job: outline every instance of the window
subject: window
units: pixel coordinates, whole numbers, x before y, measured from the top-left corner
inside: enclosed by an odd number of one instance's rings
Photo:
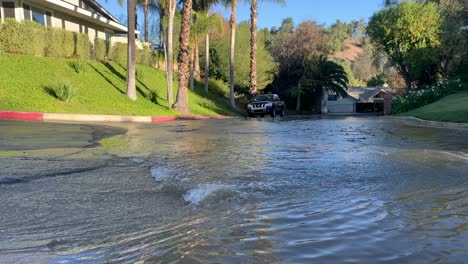
[[[52,13],[41,8],[36,7],[32,6],[28,3],[23,3],[24,19],[27,20],[31,20],[40,24],[44,26],[51,26],[52,24]]]
[[[32,10],[32,20],[42,25],[46,25],[45,18],[45,12],[42,10],[33,7]]]
[[[11,18],[15,18],[15,6],[14,2],[9,2],[3,1],[1,5],[1,6],[3,10],[3,15],[4,19]]]
[[[337,101],[338,97],[338,95],[336,94],[329,94],[328,97],[328,101]]]
[[[31,20],[31,9],[30,5],[24,4],[23,5],[24,15],[24,19],[27,20]]]

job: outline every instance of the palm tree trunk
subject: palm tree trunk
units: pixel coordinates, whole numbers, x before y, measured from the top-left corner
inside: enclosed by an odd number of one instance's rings
[[[257,93],[257,79],[256,64],[257,42],[257,28],[258,8],[258,4],[257,0],[251,0],[251,39],[250,68],[250,87],[249,91],[251,95],[253,95]]]
[[[192,0],[185,0],[183,3],[182,16],[180,38],[180,50],[178,60],[178,66],[179,88],[177,93],[177,97],[175,105],[175,109],[181,113],[186,115],[190,114],[190,110],[188,102],[189,61],[189,48],[190,32],[191,20],[192,4]]]
[[[296,111],[299,114],[301,111],[301,94],[299,91],[297,95]]]
[[[136,74],[135,57],[136,44],[135,41],[135,7],[134,0],[128,0],[127,4],[128,28],[128,37],[127,42],[128,40],[127,51],[127,77],[126,75],[127,83],[127,96],[133,101],[137,100],[136,93],[135,72]]]
[[[209,50],[210,42],[209,33],[206,33],[205,36],[205,88],[205,93],[208,94],[209,80],[209,67],[210,59]]]
[[[195,39],[195,43],[194,56],[195,56],[194,61],[194,78],[198,80],[200,80],[200,59],[199,50],[198,39],[199,38]]]
[[[148,42],[149,40],[149,5],[149,0],[145,0],[144,9],[144,30],[145,30],[144,34],[144,38],[145,42]]]
[[[168,18],[167,39],[167,63],[166,67],[168,88],[167,86],[167,94],[168,108],[172,110],[173,102],[173,30],[175,10],[176,5],[175,4],[175,0],[168,0],[169,6],[168,10],[169,14]]]
[[[190,88],[193,92],[194,90],[194,72],[194,61],[195,53],[193,48],[190,52],[190,58],[189,62],[190,66]]]
[[[230,41],[230,104],[233,109],[237,108],[236,107],[235,105],[234,90],[234,85],[235,79],[234,81],[235,65],[235,49],[236,27],[236,12],[237,0],[232,0],[231,7],[231,13],[230,26],[231,30]]]

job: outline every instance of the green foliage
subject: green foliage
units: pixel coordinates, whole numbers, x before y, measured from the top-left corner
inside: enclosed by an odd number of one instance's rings
[[[381,74],[378,74],[370,79],[367,83],[367,86],[372,87],[379,87],[384,85],[385,83],[385,76],[382,72]]]
[[[127,44],[123,43],[115,43],[111,48],[109,58],[113,61],[123,64],[123,65],[126,64],[127,60]]]
[[[352,25],[345,22],[340,22],[342,21],[338,20],[333,25],[326,29],[326,46],[329,53],[335,53],[341,51],[345,49],[345,45],[344,42],[346,39],[351,38],[353,30]]]
[[[395,65],[407,82],[408,87],[413,79],[415,68],[413,66],[418,64],[417,61],[424,61],[428,59],[427,50],[435,48],[440,44],[441,22],[441,18],[435,4],[418,2],[403,1],[402,3],[388,7],[374,14],[371,18],[367,28],[367,32],[377,49],[385,52],[388,56],[391,63]],[[424,66],[425,62],[420,64]]]
[[[0,35],[0,50],[7,52],[19,54],[27,54],[40,56],[44,55],[45,41],[45,28],[38,23],[26,20],[18,23],[15,19],[7,19],[1,26]]]
[[[249,64],[250,58],[250,53],[245,51],[250,50],[250,24],[245,22],[239,24],[236,31],[235,59],[235,84],[237,91],[242,91],[248,88],[250,80],[249,78],[250,68]],[[265,35],[260,33],[256,36],[258,37],[257,48],[257,64],[258,86],[259,90],[263,89],[272,82],[275,75],[277,73],[278,65],[265,47]],[[216,50],[219,60],[218,64],[213,66],[218,68],[221,73],[222,71],[223,81],[228,82],[229,80],[229,63],[230,41],[227,35],[218,40],[214,40],[211,44],[211,48]]]
[[[83,72],[85,72],[87,64],[85,61],[78,59],[74,60],[72,60],[69,62],[69,66],[77,73],[79,74]]]
[[[209,108],[214,108],[215,106],[214,102],[209,99],[205,98],[201,98],[203,99],[199,100],[198,104],[203,107],[206,108],[211,109]]]
[[[46,57],[60,57],[69,58],[74,55],[74,36],[73,32],[63,30],[63,29],[49,27],[45,29],[46,31],[46,40],[47,44],[44,51]]]
[[[404,113],[423,106],[427,105],[436,101],[447,95],[454,93],[463,89],[462,84],[460,80],[455,80],[453,81],[445,81],[441,82],[436,85],[427,85],[411,91],[406,95],[394,98],[392,111],[396,114]]]
[[[139,64],[150,66],[152,65],[153,59],[153,52],[147,47],[142,48],[144,49],[137,49],[136,55],[137,55],[136,63]]]
[[[74,33],[75,35],[76,42],[75,57],[82,59],[90,59],[91,57],[92,44],[91,43],[88,35],[83,34],[79,33]]]
[[[367,84],[363,81],[361,81],[355,78],[352,70],[352,66],[351,62],[347,61],[340,61],[335,63],[341,66],[346,74],[348,82],[350,86],[361,87],[365,86]]]
[[[105,40],[99,38],[95,38],[94,43],[94,57],[99,60],[104,60],[106,57],[107,44]]]
[[[178,114],[174,111],[167,110],[167,83],[164,71],[138,64],[138,71],[144,72],[144,78],[137,81],[138,98],[136,102],[129,100],[125,93],[127,88],[125,80],[126,71],[125,66],[112,61],[104,62],[91,60],[87,62],[87,70],[77,75],[68,64],[70,59],[31,56],[27,55],[17,55],[0,52],[0,102],[0,109],[6,110],[85,114],[124,115],[173,116]],[[210,87],[207,97],[215,103],[215,107],[207,109],[199,105],[197,101],[205,96],[202,83],[196,81],[196,92],[189,91],[189,102],[191,110],[194,115],[210,115],[231,114],[227,100],[218,96],[212,92],[215,88]],[[44,87],[49,86],[53,80],[69,80],[78,92],[68,103],[63,103],[44,91]],[[150,100],[147,95],[150,90],[154,90],[158,95],[157,105]],[[177,82],[173,84],[176,91]]]
[[[348,79],[344,68],[340,65],[332,61],[327,60],[325,56],[319,56],[313,60],[305,63],[305,70],[304,75],[299,84],[300,86],[317,93],[322,95],[322,88],[327,90],[332,91],[344,97],[348,96],[346,90],[348,86]]]
[[[461,93],[456,93],[445,97],[433,103],[406,113],[403,115],[408,115],[427,120],[441,121],[450,122],[463,122],[468,123],[468,92],[463,92]]]
[[[75,91],[74,87],[71,82],[66,80],[61,80],[63,81],[58,81],[50,86],[46,87],[46,91],[53,96],[58,99],[64,102],[69,102],[75,95]]]

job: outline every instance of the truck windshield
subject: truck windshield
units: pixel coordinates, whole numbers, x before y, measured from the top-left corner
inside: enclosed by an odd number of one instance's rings
[[[254,97],[253,101],[273,101],[273,95],[259,95],[255,97]]]

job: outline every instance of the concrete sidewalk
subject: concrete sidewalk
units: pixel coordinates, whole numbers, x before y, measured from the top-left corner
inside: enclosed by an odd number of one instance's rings
[[[182,120],[223,120],[233,118],[229,116],[130,116],[108,115],[97,115],[75,114],[46,113],[36,112],[1,111],[0,111],[0,119],[26,120],[29,121],[57,121],[80,122],[125,122],[148,123],[161,123]]]

